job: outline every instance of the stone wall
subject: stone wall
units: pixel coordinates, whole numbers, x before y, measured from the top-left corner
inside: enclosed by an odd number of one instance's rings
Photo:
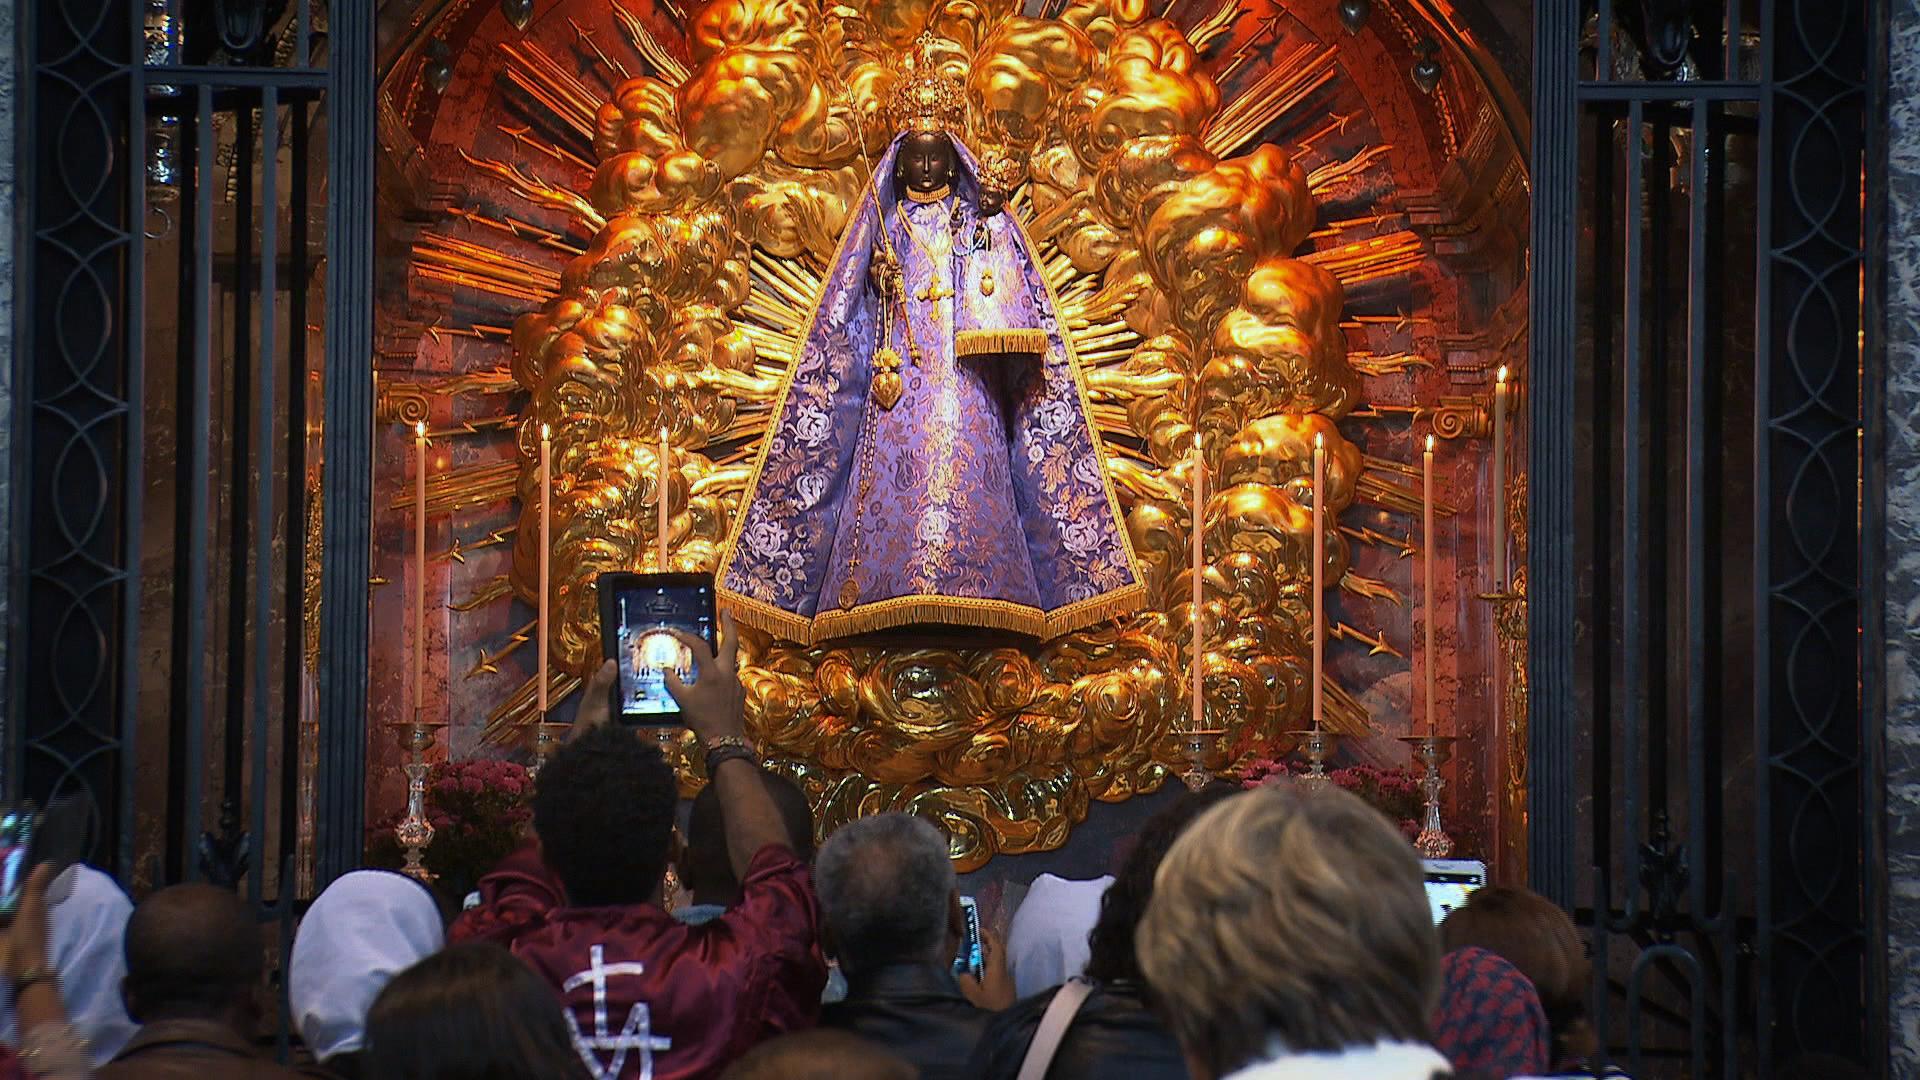
[[[1888,168],[1886,379],[1886,587],[1884,630],[1886,639],[1887,857],[1892,1076],[1920,1080],[1920,427],[1915,418],[1920,416],[1920,0],[1889,0],[1890,30]]]

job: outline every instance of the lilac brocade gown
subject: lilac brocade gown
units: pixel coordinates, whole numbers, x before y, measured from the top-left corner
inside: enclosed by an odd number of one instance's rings
[[[1024,235],[1008,213],[977,221],[970,161],[962,153],[963,178],[950,199],[928,204],[868,199],[850,221],[815,315],[775,406],[776,421],[759,458],[722,565],[719,591],[744,622],[803,643],[901,626],[936,624],[996,628],[1049,638],[1137,607],[1145,596],[1090,421],[1076,365]],[[891,408],[881,408],[868,394],[881,328],[890,321],[903,393]],[[870,272],[874,249],[888,240],[903,268],[905,301],[886,320]],[[878,165],[879,175],[891,175],[891,151]],[[957,229],[951,218],[954,199],[962,206]]]

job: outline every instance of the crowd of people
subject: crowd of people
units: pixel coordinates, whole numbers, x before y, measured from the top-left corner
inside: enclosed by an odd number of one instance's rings
[[[489,874],[450,925],[429,888],[395,872],[364,870],[334,880],[305,913],[287,961],[284,1004],[266,993],[259,925],[234,893],[202,885],[171,886],[133,907],[112,880],[87,868],[35,872],[0,943],[8,993],[0,1018],[0,1077],[339,1078],[346,1080],[685,1080],[696,1077],[860,1080],[1371,1077],[1377,1080],[1582,1075],[1596,1046],[1583,1007],[1591,972],[1567,914],[1524,889],[1484,888],[1435,928],[1416,855],[1394,824],[1348,793],[1303,785],[1211,789],[1175,800],[1135,835],[1110,879],[1037,882],[1013,919],[1007,948],[988,934],[982,971],[956,975],[954,957],[969,928],[945,833],[927,819],[893,812],[856,818],[813,849],[815,827],[800,789],[762,767],[748,742],[730,620],[716,662],[696,684],[668,683],[702,748],[711,782],[694,805],[684,845],[676,828],[677,778],[653,744],[606,720],[611,663],[589,682],[573,732],[538,774],[529,841]],[[298,1038],[292,1054],[256,1042],[264,1017],[283,1006]]]

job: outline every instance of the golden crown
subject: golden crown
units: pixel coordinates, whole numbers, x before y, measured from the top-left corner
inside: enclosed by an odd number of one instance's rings
[[[934,50],[936,39],[930,34],[922,34],[912,51],[905,56],[896,70],[895,88],[889,106],[889,112],[896,130],[958,134],[964,131],[966,116],[966,103],[963,89],[957,80],[947,77],[942,71]]]

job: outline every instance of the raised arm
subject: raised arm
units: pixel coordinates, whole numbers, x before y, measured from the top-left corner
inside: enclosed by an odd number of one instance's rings
[[[731,612],[722,612],[718,656],[707,662],[705,642],[687,635],[675,635],[704,662],[694,684],[684,684],[673,670],[665,674],[668,688],[713,768],[710,780],[716,785],[724,821],[729,860],[737,880],[744,880],[755,855],[768,845],[792,846],[781,817],[764,784],[757,758],[749,753],[729,753],[730,748],[745,747],[744,692],[738,674],[738,632]]]

